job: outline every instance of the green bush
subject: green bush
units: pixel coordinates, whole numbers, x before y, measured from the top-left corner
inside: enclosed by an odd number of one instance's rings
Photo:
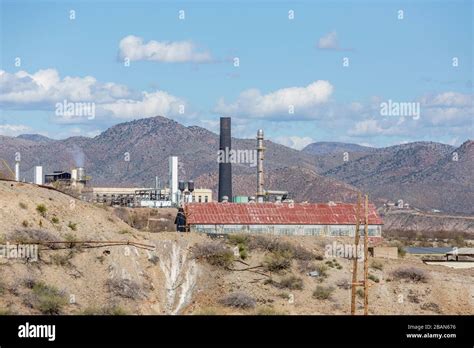
[[[68,226],[71,230],[76,231],[77,229],[77,223],[75,223],[69,222]]]
[[[334,288],[330,286],[320,286],[318,285],[314,291],[313,293],[313,297],[320,300],[326,300],[330,298],[334,290]]]
[[[360,288],[356,290],[356,295],[360,298],[364,298],[364,290],[361,288]]]
[[[212,265],[221,267],[228,268],[233,264],[234,259],[234,255],[231,250],[221,243],[217,242],[207,242],[205,243],[198,244],[193,247],[193,257],[197,259],[203,259]]]
[[[38,204],[36,208],[36,210],[41,216],[45,217],[46,215],[47,208],[46,207],[44,204]]]
[[[47,285],[42,282],[36,282],[32,288],[32,294],[31,303],[32,307],[38,310],[43,314],[60,314],[63,306],[67,305],[67,300],[65,294],[52,286]]]
[[[289,276],[282,278],[278,284],[280,288],[284,288],[292,290],[302,290],[303,288],[303,279],[295,276],[293,275],[289,275]]]
[[[58,218],[54,216],[54,218],[53,216],[51,220],[52,222],[52,223],[56,224],[60,221],[59,220]]]
[[[368,276],[368,280],[369,279],[377,283],[379,283],[379,281],[380,281],[378,277],[372,274],[369,274]]]
[[[272,272],[280,272],[289,269],[291,266],[292,256],[289,252],[281,251],[276,251],[278,252],[273,252],[265,256],[263,264],[265,270]]]

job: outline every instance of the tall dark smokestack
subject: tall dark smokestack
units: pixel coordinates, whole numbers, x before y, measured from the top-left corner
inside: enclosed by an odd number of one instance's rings
[[[221,159],[225,159],[219,162],[219,178],[218,197],[218,201],[222,203],[223,196],[227,196],[232,201],[232,167],[228,156],[220,156]],[[220,153],[229,154],[231,149],[231,117],[220,117]]]

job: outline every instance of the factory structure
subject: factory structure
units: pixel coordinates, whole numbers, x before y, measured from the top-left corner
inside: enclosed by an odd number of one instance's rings
[[[237,200],[232,195],[232,163],[219,163],[218,202],[205,204],[185,203],[184,208],[187,231],[210,234],[249,233],[258,234],[337,237],[355,235],[357,216],[357,204],[336,202],[318,203],[296,203],[290,199],[287,191],[281,190],[265,190],[264,173],[264,130],[258,130],[256,140],[257,162],[256,185],[255,196]],[[375,241],[381,239],[383,221],[379,216],[374,205],[368,204],[368,235],[371,240]],[[219,151],[230,150],[231,146],[231,118],[221,117]]]

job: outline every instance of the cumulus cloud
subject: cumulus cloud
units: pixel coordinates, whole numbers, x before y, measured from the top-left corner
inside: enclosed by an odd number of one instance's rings
[[[0,135],[9,136],[15,136],[23,134],[32,130],[31,127],[25,125],[21,125],[3,124],[5,125],[0,125]]]
[[[282,145],[293,148],[299,150],[300,150],[315,141],[310,137],[288,136],[280,136],[282,137],[278,137],[274,138],[274,141]]]
[[[101,103],[111,101],[115,99],[127,97],[131,94],[127,87],[122,85],[111,83],[100,83],[93,76],[79,77],[72,77],[68,76],[61,78],[55,69],[44,69],[32,74],[25,71],[19,71],[12,74],[0,69],[0,106],[8,107],[13,105],[17,107],[32,105],[36,105],[38,107],[51,105],[51,103],[61,102],[66,99],[72,102],[96,102]]]
[[[159,41],[151,40],[146,43],[144,43],[142,38],[133,35],[129,35],[121,39],[119,46],[119,55],[122,60],[126,58],[130,59],[130,61],[140,61],[140,60],[172,63],[181,62],[192,62],[199,63],[210,62],[212,59],[210,52],[206,51],[199,51],[195,44],[190,41],[176,41],[172,42],[168,41]]]
[[[263,94],[257,89],[248,89],[240,94],[236,101],[227,104],[224,99],[219,100],[215,108],[215,112],[235,116],[239,116],[253,118],[260,118],[270,116],[275,116],[306,114],[313,108],[321,104],[328,102],[333,91],[333,87],[328,81],[318,80],[305,87],[292,87],[280,89],[267,94]],[[294,110],[294,114],[290,114],[290,109]]]
[[[113,83],[101,83],[91,76],[81,77],[73,77],[67,76],[62,79],[56,69],[44,69],[32,74],[22,71],[13,74],[0,70],[0,106],[6,108],[36,110],[50,110],[54,116],[54,120],[60,123],[87,123],[90,119],[103,118],[110,118],[127,119],[154,116],[159,115],[170,116],[182,115],[188,111],[187,104],[183,99],[172,95],[164,91],[143,92],[139,93],[130,91],[126,86]],[[79,117],[74,113],[61,112],[59,115],[56,111],[58,103],[68,105],[72,103],[77,103],[93,105],[95,115],[91,118],[89,116]]]
[[[143,92],[140,99],[136,100],[132,99],[123,99],[117,100],[112,103],[108,103],[100,105],[100,108],[118,118],[130,118],[147,117],[159,115],[177,115],[181,112],[184,113],[186,109],[186,103],[184,100],[162,91],[158,91],[154,92]]]

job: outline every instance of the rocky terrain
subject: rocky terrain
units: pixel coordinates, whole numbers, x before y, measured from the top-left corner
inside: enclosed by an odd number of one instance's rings
[[[307,237],[284,237],[272,239],[235,236],[227,240],[210,238],[200,234],[168,232],[155,233],[139,231],[121,220],[128,214],[77,200],[60,192],[30,184],[0,180],[0,218],[2,225],[0,232],[1,244],[41,242],[38,261],[0,257],[0,313],[5,314],[260,314],[348,314],[350,309],[350,291],[348,287],[352,264],[350,260],[325,254],[328,244],[349,242],[348,240]],[[474,306],[474,277],[470,269],[455,269],[423,264],[420,259],[411,255],[397,260],[371,259],[371,284],[369,296],[370,314],[451,314],[472,315]],[[362,298],[358,292],[358,314],[362,313]],[[320,277],[310,277],[307,272],[318,270]],[[163,210],[164,217],[171,212]]]
[[[404,200],[413,207],[427,211],[436,209],[446,213],[474,215],[474,141],[468,140],[458,148],[434,142],[417,142],[381,148],[373,148],[352,144],[323,142],[311,144],[301,151],[296,150],[265,140],[265,171],[270,189],[289,190],[294,200],[319,202],[354,198],[354,190],[361,190],[370,194],[371,200],[379,206],[388,201]],[[115,125],[94,138],[74,137],[62,140],[54,140],[36,135],[23,135],[16,137],[0,136],[0,159],[5,159],[12,167],[17,151],[21,154],[21,176],[28,181],[33,180],[33,166],[42,165],[45,173],[55,170],[67,170],[78,165],[84,166],[92,179],[91,184],[98,186],[153,186],[155,176],[159,176],[162,183],[166,185],[168,178],[168,156],[177,155],[180,159],[180,178],[185,179],[195,179],[197,186],[216,188],[218,167],[217,159],[218,135],[203,128],[195,126],[187,127],[164,117],[158,116]],[[255,194],[255,165],[238,163],[233,165],[234,194],[239,195]],[[255,139],[233,139],[233,149],[255,150]],[[0,176],[11,175],[0,160]]]

